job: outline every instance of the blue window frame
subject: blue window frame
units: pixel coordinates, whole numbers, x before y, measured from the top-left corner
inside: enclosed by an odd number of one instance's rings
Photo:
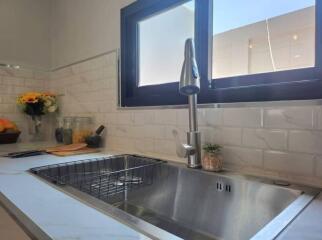
[[[315,67],[281,71],[223,78],[224,79],[211,79],[212,53],[212,21],[213,0],[195,0],[195,41],[197,58],[201,79],[201,90],[198,96],[198,103],[219,103],[292,100],[322,99],[322,1],[316,1]],[[187,104],[187,98],[179,94],[178,87],[179,82],[148,86],[138,86],[138,43],[139,39],[138,34],[138,22],[152,15],[184,3],[189,0],[139,0],[134,3],[121,10],[121,82],[120,86],[121,98],[121,106],[131,107],[138,106],[149,106],[172,105]]]

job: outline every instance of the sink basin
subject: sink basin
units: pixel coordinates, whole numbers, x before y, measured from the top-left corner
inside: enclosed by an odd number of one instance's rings
[[[73,194],[114,217],[155,239],[167,239],[160,233],[167,232],[184,239],[273,239],[310,203],[320,190],[306,187],[290,185],[286,187],[277,185],[270,180],[245,176],[224,172],[219,174],[190,169],[180,164],[171,163],[139,156],[123,155],[108,158],[74,162],[65,164],[49,166],[33,169],[32,172],[46,179],[59,184],[60,188]],[[110,196],[102,186],[99,191],[96,184],[108,179],[112,181],[108,187]],[[81,175],[85,176],[80,182],[79,178]],[[82,169],[88,169],[81,174]],[[96,173],[100,173],[97,178]],[[87,180],[88,184],[84,184]]]

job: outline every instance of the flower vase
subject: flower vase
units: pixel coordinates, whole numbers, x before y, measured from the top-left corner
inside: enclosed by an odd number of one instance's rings
[[[44,140],[44,136],[42,124],[42,117],[38,115],[32,115],[30,119],[29,117],[29,133],[31,137],[30,141],[36,142],[34,141],[40,141]]]

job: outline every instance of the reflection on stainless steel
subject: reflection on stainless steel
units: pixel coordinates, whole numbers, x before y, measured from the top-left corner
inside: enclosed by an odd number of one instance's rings
[[[243,176],[225,172],[220,174],[205,172],[188,168],[180,164],[164,163],[158,166],[157,175],[152,184],[142,184],[142,187],[127,192],[126,196],[121,200],[117,198],[112,198],[104,202],[68,186],[60,186],[64,190],[73,194],[98,209],[154,239],[175,239],[170,233],[183,239],[216,239],[241,240],[252,239],[257,240],[274,239],[310,202],[319,191],[318,189],[292,185],[286,187],[275,185],[273,181],[260,178]],[[145,179],[131,178],[140,181]]]

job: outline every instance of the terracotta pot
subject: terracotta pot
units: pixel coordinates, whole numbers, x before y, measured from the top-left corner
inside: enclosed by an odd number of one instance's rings
[[[207,171],[215,171],[217,172],[222,170],[223,164],[223,160],[222,155],[215,153],[211,153],[205,152],[204,156],[202,159],[202,168]]]

